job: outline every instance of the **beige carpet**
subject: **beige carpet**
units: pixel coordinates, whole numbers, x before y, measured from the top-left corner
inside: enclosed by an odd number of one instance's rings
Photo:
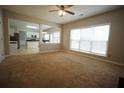
[[[4,62],[0,64],[0,87],[51,87],[49,88],[54,87],[79,87],[117,87],[118,85],[118,77],[124,75],[124,67],[115,65],[110,63],[102,62],[88,58],[67,53],[63,52],[57,52],[55,53],[38,54],[30,55],[25,55],[11,56],[7,58]]]

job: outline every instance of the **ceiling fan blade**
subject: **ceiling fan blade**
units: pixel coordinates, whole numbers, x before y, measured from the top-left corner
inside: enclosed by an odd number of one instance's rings
[[[55,5],[60,9],[62,9],[69,8],[75,5]]]
[[[56,5],[56,7],[59,7],[57,8],[62,9],[63,6],[61,5]]]
[[[60,11],[58,9],[56,10],[49,10],[49,12]]]
[[[65,5],[65,8],[69,8],[75,5]]]
[[[67,10],[64,11],[70,14],[75,15],[75,13]]]

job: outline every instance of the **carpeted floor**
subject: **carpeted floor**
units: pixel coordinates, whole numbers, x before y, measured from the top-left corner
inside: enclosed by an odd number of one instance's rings
[[[56,87],[54,88],[61,87],[107,87],[118,87],[118,80],[119,76],[123,76],[124,74],[124,67],[122,66],[118,66],[110,63],[102,62],[88,58],[72,54],[63,52],[56,52],[54,53],[39,54],[25,55],[11,56],[6,59],[5,60],[3,63],[0,63],[0,87],[46,87]]]

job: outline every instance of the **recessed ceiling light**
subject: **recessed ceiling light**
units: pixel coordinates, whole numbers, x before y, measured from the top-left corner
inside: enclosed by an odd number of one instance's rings
[[[38,29],[36,26],[28,26],[30,25],[26,26],[27,28]]]

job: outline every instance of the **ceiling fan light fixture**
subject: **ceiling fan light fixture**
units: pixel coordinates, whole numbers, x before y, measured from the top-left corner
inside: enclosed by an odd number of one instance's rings
[[[59,9],[51,10],[48,12],[53,12],[58,11],[58,15],[61,17],[65,16],[66,14],[75,15],[75,13],[69,10],[66,9],[69,8],[73,6],[74,5],[57,5],[55,6]]]
[[[63,15],[66,15],[66,13],[67,12],[63,11]]]
[[[58,12],[59,16],[63,16],[67,13],[63,10],[59,10],[59,14]]]
[[[63,13],[62,9],[61,11],[60,9],[58,14],[61,16]]]

